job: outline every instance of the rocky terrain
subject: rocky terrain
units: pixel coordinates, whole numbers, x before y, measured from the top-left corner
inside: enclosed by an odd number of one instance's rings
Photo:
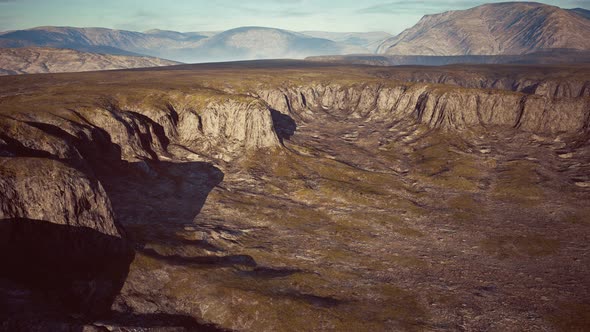
[[[481,5],[471,9],[424,16],[416,25],[385,41],[378,48],[376,53],[394,55],[432,55],[441,56],[464,55],[513,55],[530,53],[550,49],[567,49],[590,50],[590,23],[586,9],[568,10],[553,6],[532,2],[506,2]]]
[[[303,58],[308,56],[328,54],[366,53],[377,46],[371,44],[382,41],[386,37],[381,33],[348,34],[346,39],[339,35],[335,36],[331,34],[318,32],[307,34],[272,28],[252,27],[244,27],[218,32],[189,32],[185,33],[155,29],[144,32],[94,28],[54,27],[49,26],[22,30],[0,32],[0,47],[5,48],[30,47],[44,47],[74,49],[83,52],[118,55],[144,55],[188,63],[195,62],[214,62],[236,60],[282,58]],[[315,37],[320,35],[332,38]]]
[[[262,61],[89,73],[0,77],[0,217],[2,257],[8,268],[0,269],[0,330],[169,331],[297,331],[336,330],[455,331],[459,330],[582,331],[590,325],[589,234],[590,220],[590,66],[521,66],[365,67],[295,61]]]
[[[0,48],[0,75],[30,74],[41,73],[77,72],[137,68],[164,66],[169,66],[179,64],[176,62],[170,61],[157,58],[100,54],[83,52],[65,49],[37,48],[12,48],[4,49]]]

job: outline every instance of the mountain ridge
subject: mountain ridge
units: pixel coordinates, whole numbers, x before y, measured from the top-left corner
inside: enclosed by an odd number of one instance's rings
[[[186,62],[209,62],[225,60],[265,59],[275,57],[303,58],[309,56],[324,54],[367,53],[368,49],[355,44],[349,44],[312,36],[298,32],[268,27],[247,26],[231,29],[217,33],[211,32],[183,32],[155,29],[142,32],[101,28],[42,26],[29,29],[0,32],[0,47],[41,47],[66,48],[89,52],[120,55],[144,55]],[[271,53],[259,52],[256,48],[273,48]],[[277,49],[281,44],[284,49]]]
[[[76,50],[47,48],[30,47],[28,48],[10,48],[0,49],[0,75],[34,74],[43,73],[78,72],[150,67],[175,65],[180,63],[152,57],[143,57],[120,55],[113,55],[82,52]]]
[[[507,2],[486,4],[465,10],[448,11],[443,13],[424,16],[416,25],[385,41],[377,49],[377,54],[400,55],[513,55],[529,53],[544,49],[561,48],[588,50],[590,46],[590,41],[587,37],[590,33],[590,21],[579,13],[554,6],[531,2]]]

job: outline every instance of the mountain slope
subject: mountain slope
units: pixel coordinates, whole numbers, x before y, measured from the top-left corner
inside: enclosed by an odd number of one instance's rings
[[[88,51],[95,52],[96,47],[99,53],[102,49],[107,54],[122,54],[131,55],[128,53],[156,56],[161,55],[156,50],[172,47],[178,47],[179,41],[175,39],[168,37],[156,35],[145,34],[138,32],[100,28],[47,27],[39,27],[31,29],[7,32],[0,35],[0,47],[22,47],[33,46],[76,49],[82,51]],[[119,50],[123,50],[125,52],[111,52],[112,48]]]
[[[340,54],[366,52],[362,47],[338,43],[327,39],[311,37],[303,34],[279,29],[260,27],[241,27],[220,33],[207,39],[196,49],[197,53],[192,53],[193,57],[200,61],[221,61],[278,58],[303,58],[310,55],[331,54]]]
[[[0,75],[43,73],[74,72],[106,70],[115,69],[140,68],[173,65],[179,63],[157,58],[98,54],[62,49],[40,48],[9,48],[5,49],[0,49]]]
[[[573,12],[586,18],[586,19],[590,19],[590,10],[585,9],[581,8],[575,8],[568,11]]]
[[[168,30],[153,29],[144,32],[144,34],[156,37],[172,39],[180,41],[197,41],[208,37],[208,36],[195,32],[188,32],[186,33]]]
[[[393,37],[392,35],[386,32],[336,32],[314,31],[302,31],[301,33],[312,37],[328,39],[337,42],[362,47],[372,52],[386,39]]]
[[[377,53],[396,55],[482,55],[523,54],[545,49],[567,49],[590,50],[590,20],[575,12],[544,4],[523,2],[488,4],[461,11],[451,11],[439,14],[424,16],[419,23],[395,37],[387,40],[378,47]]]

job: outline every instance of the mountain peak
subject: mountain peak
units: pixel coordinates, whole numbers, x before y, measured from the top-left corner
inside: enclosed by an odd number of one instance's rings
[[[573,49],[586,50],[590,49],[590,22],[580,14],[554,6],[533,2],[504,2],[487,4],[467,9],[424,16],[415,26],[406,30],[399,35],[385,41],[378,47],[377,52],[382,54],[399,55],[484,55],[523,54],[545,49]]]

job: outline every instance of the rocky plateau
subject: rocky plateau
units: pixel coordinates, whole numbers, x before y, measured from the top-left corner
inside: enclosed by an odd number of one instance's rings
[[[0,330],[11,331],[481,331],[582,331],[590,325],[590,218],[590,66],[473,65],[433,67],[377,67],[279,60],[84,73],[0,76],[0,256],[5,265],[0,271]]]

